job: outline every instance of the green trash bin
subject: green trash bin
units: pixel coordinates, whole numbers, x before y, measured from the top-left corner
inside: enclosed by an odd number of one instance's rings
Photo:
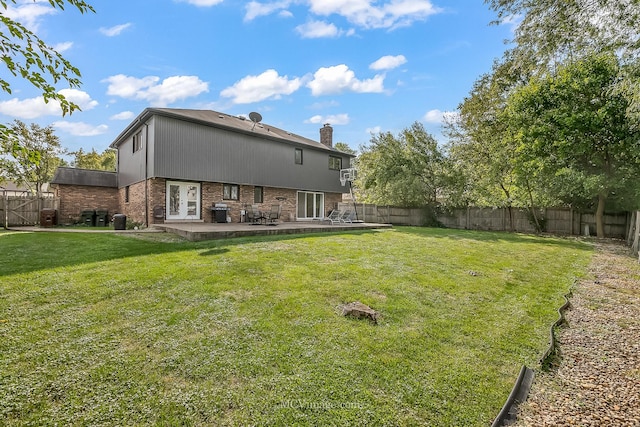
[[[81,224],[88,226],[95,226],[95,222],[96,214],[95,210],[83,210],[81,214],[81,218],[80,220]]]
[[[109,221],[108,212],[107,210],[96,210],[96,218],[95,222],[96,226],[107,226],[109,225]]]

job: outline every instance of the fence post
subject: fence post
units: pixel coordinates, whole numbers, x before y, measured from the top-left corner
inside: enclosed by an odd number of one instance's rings
[[[4,212],[4,229],[8,229],[8,195],[6,191],[3,191]]]
[[[636,211],[636,219],[635,223],[634,240],[632,246],[633,253],[639,253],[640,239],[640,211]],[[639,260],[640,262],[640,257]]]

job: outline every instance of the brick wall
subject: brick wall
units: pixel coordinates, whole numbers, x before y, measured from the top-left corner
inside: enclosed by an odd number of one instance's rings
[[[128,202],[126,197],[127,187],[120,188],[118,192],[121,209],[121,213],[125,214],[128,220],[144,224],[148,223],[145,217],[145,180],[128,186],[128,191],[129,193]]]
[[[263,203],[254,203],[254,186],[246,185],[239,186],[239,200],[223,200],[223,183],[202,182],[201,187],[201,219],[205,222],[214,222],[211,207],[218,203],[224,203],[230,209],[228,213],[234,223],[241,222],[241,210],[247,205],[252,205],[256,204],[261,211],[269,211],[272,205],[277,204],[281,205],[281,221],[296,221],[296,200],[297,190],[268,187],[263,187]],[[148,224],[163,223],[166,212],[166,179],[157,178],[147,180],[148,201],[147,218]],[[118,193],[123,213],[130,219],[137,222],[145,223],[145,182],[129,185],[129,203],[125,202],[125,189],[121,188]],[[325,213],[329,212],[341,202],[342,195],[338,193],[325,193]],[[154,208],[162,209],[162,218],[154,218]]]
[[[82,210],[108,210],[110,217],[119,211],[118,189],[115,188],[57,184],[55,190],[56,196],[60,198],[60,203],[58,215],[58,222],[61,224],[72,224],[79,221]]]
[[[212,211],[209,209],[217,203],[223,203],[227,205],[230,210],[229,213],[232,222],[240,222],[241,218],[241,210],[247,205],[258,205],[258,209],[262,211],[269,211],[272,204],[278,204],[282,206],[280,221],[295,221],[296,194],[296,190],[268,187],[263,187],[263,203],[254,203],[254,186],[246,185],[239,186],[239,200],[223,200],[223,183],[210,183],[206,182],[202,184],[202,218],[207,222],[212,222]]]

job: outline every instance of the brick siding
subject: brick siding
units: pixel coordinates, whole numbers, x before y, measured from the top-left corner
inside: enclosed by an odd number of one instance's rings
[[[126,215],[128,220],[149,225],[163,223],[166,213],[166,178],[155,178],[129,185],[129,202],[125,201],[126,187],[118,189],[83,186],[74,186],[60,185],[58,192],[60,199],[60,206],[59,221],[73,223],[79,219],[81,211],[87,209],[108,209],[110,214],[121,213]],[[263,187],[263,203],[254,203],[254,185],[239,185],[239,200],[223,200],[223,183],[216,183],[204,182],[201,186],[201,219],[205,222],[214,222],[211,207],[218,203],[225,203],[230,209],[228,213],[233,223],[241,222],[241,211],[248,205],[256,204],[261,211],[269,211],[272,205],[277,204],[281,206],[281,212],[280,221],[296,221],[297,190],[268,187]],[[325,193],[325,215],[338,206],[342,198],[340,193]],[[153,212],[157,210],[159,215],[157,219]],[[147,196],[147,204],[145,209],[145,192]]]
[[[60,201],[58,216],[58,222],[61,224],[72,224],[79,221],[81,212],[85,210],[107,210],[110,217],[119,211],[118,189],[114,188],[89,186],[54,184],[56,197],[59,197]]]

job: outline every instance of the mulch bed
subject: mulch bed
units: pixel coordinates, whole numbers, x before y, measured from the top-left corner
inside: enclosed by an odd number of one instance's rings
[[[558,354],[553,367],[547,372],[537,372],[527,401],[521,406],[515,426],[640,426],[640,266],[636,258],[631,257],[629,248],[620,243],[597,241],[595,254],[587,275],[575,285],[568,310],[564,313],[567,323],[557,331]]]

